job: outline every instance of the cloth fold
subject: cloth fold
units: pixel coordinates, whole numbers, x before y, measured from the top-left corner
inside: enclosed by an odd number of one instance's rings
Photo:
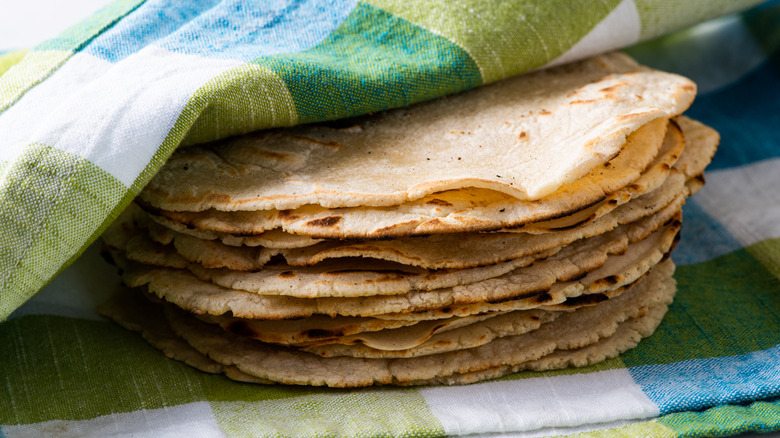
[[[702,436],[780,431],[780,215],[776,176],[780,168],[780,4],[776,1],[627,49],[639,62],[687,75],[699,83],[701,94],[687,113],[722,133],[721,147],[707,175],[707,185],[686,204],[682,238],[674,254],[679,292],[659,331],[630,352],[598,366],[556,372],[524,373],[465,387],[377,388],[352,391],[246,385],[196,371],[164,357],[135,335],[102,320],[93,310],[117,279],[90,243],[118,215],[175,148],[262,128],[346,117],[404,105],[469,88],[540,67],[639,42],[706,19],[748,8],[758,1],[680,2],[641,0],[590,2],[406,2],[390,1],[192,2],[118,0],[58,37],[30,50],[22,60],[0,55],[0,69],[17,61],[0,76],[0,237],[0,321],[0,364],[0,436],[397,436],[439,436],[465,434],[535,436],[580,433],[597,436]]]

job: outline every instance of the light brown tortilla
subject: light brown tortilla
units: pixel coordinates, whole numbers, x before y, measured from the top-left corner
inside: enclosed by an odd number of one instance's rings
[[[480,313],[496,310],[515,310],[563,302],[566,298],[588,292],[585,285],[571,280],[603,266],[610,257],[615,260],[609,264],[621,266],[621,259],[630,265],[638,253],[642,259],[658,261],[671,246],[679,228],[679,220],[673,223],[634,245],[635,249],[619,256],[606,256],[614,251],[625,252],[625,244],[619,240],[605,239],[615,244],[614,248],[594,252],[583,247],[576,252],[569,246],[555,256],[540,262],[550,269],[535,267],[533,275],[523,274],[522,270],[476,284],[431,291],[414,291],[400,295],[353,298],[302,298],[261,295],[224,288],[201,281],[184,270],[153,268],[131,264],[123,266],[125,283],[130,287],[147,285],[152,293],[183,308],[195,313],[223,314],[229,311],[236,316],[254,319],[285,319],[305,317],[315,314],[354,316],[369,316],[415,312],[431,312],[436,314],[423,319]],[[598,247],[604,239],[598,235],[590,244]],[[461,312],[448,315],[443,310],[446,306],[450,312]],[[604,275],[611,278],[616,272],[608,272]],[[562,281],[572,284],[553,286]],[[655,264],[648,261],[643,264]]]
[[[716,131],[696,121],[680,115],[675,120],[686,136],[686,147],[674,168],[682,171],[685,176],[689,195],[694,193],[704,185],[703,173],[704,169],[711,159],[718,145],[719,137]],[[261,246],[269,248],[299,248],[316,244],[318,240],[303,236],[287,233],[278,229],[266,231],[258,235],[248,236],[231,235],[227,233],[203,229],[189,228],[177,222],[166,219],[160,216],[152,217],[170,229],[206,240],[219,240],[227,245],[236,246]],[[616,200],[626,200],[625,193],[621,192],[601,202],[602,206]],[[174,235],[169,234],[164,237],[164,243],[169,243]],[[647,194],[636,199],[647,198]],[[587,221],[581,221],[580,225],[585,225]],[[532,231],[532,227],[528,226],[527,230]],[[574,213],[581,216],[585,213]],[[618,211],[623,206],[617,206]]]
[[[212,207],[224,210],[247,210],[290,209],[314,203],[328,207],[397,205],[437,192],[468,187],[488,188],[524,201],[538,199],[579,178],[618,154],[627,135],[651,120],[679,115],[692,103],[696,84],[679,76],[640,67],[626,55],[616,52],[560,67],[539,71],[420,105],[382,113],[349,129],[333,129],[319,124],[257,133],[220,142],[218,150],[213,145],[179,149],[141,194],[145,201],[159,208],[176,211],[201,211]]]
[[[666,310],[666,306],[658,305],[649,308],[643,316],[640,310],[639,316],[619,324],[613,335],[600,339],[595,343],[578,349],[568,350],[558,349],[540,359],[509,366],[502,366],[430,379],[409,381],[395,384],[410,385],[418,385],[465,384],[506,375],[523,369],[544,370],[557,369],[568,366],[585,366],[605,360],[636,346],[641,338],[649,336],[655,330]],[[182,339],[176,336],[165,318],[158,318],[163,310],[136,294],[122,292],[120,296],[115,296],[111,300],[119,300],[117,305],[104,306],[104,313],[130,330],[142,332],[146,340],[162,337],[172,339],[167,348],[166,355],[171,358],[182,361],[188,360],[189,365],[206,372],[223,372],[228,377],[234,380],[264,384],[273,382],[246,374],[234,366],[219,364],[193,348]],[[667,288],[674,286],[667,281],[660,287]],[[137,301],[128,305],[128,299]]]
[[[333,258],[355,257],[384,260],[430,269],[461,269],[505,262],[571,243],[576,240],[607,232],[619,225],[636,221],[641,218],[655,213],[671,202],[684,190],[683,177],[679,172],[673,172],[660,188],[616,209],[612,212],[584,226],[552,233],[534,234],[515,232],[437,234],[428,236],[382,240],[370,240],[326,241],[305,247],[280,250],[261,247],[235,247],[219,244],[218,240],[211,241],[173,232],[168,233],[171,239],[162,239],[163,243],[171,242],[182,257],[189,261],[210,268],[227,268],[233,271],[253,271],[261,269],[272,256],[282,256],[290,266],[311,266]]]
[[[552,353],[557,349],[572,349],[585,347],[614,334],[621,322],[649,313],[646,305],[633,306],[628,294],[609,300],[597,306],[587,307],[560,317],[536,330],[522,335],[502,337],[480,347],[412,358],[392,359],[368,359],[345,357],[324,358],[290,348],[275,346],[231,335],[217,327],[203,323],[173,308],[166,309],[169,322],[174,330],[191,345],[217,362],[236,367],[246,374],[287,384],[324,385],[342,387],[409,383],[441,378],[455,374],[476,372],[503,366],[512,366],[541,358]],[[674,295],[674,287],[665,282],[648,282],[637,285],[659,291],[658,308],[664,308]]]
[[[382,238],[470,231],[488,231],[508,227],[515,227],[531,222],[541,221],[571,214],[601,201],[603,210],[617,206],[603,198],[637,180],[656,156],[662,145],[675,150],[666,160],[664,172],[668,171],[684,147],[684,139],[674,124],[669,132],[667,119],[656,119],[639,128],[628,137],[626,144],[617,156],[603,166],[594,169],[584,177],[561,187],[544,198],[534,201],[519,201],[505,193],[483,188],[451,190],[430,194],[420,199],[388,207],[373,207],[327,208],[309,204],[292,210],[266,210],[225,212],[212,209],[201,212],[174,212],[148,207],[154,214],[190,227],[234,234],[251,235],[279,228],[287,232],[317,238]],[[652,171],[647,178],[654,178],[655,187],[663,181],[663,175]],[[628,200],[629,195],[614,196],[618,199]],[[642,188],[649,183],[641,183],[637,188]]]
[[[664,305],[657,305],[647,309],[647,312],[618,325],[615,333],[592,344],[578,349],[559,349],[539,359],[526,362],[511,366],[504,366],[466,373],[461,373],[439,378],[405,383],[403,385],[415,386],[422,385],[452,385],[469,384],[485,380],[497,378],[525,370],[540,371],[556,370],[569,367],[582,367],[596,364],[615,357],[624,352],[637,346],[641,339],[649,337],[660,324],[669,306]]]
[[[303,350],[325,357],[346,356],[368,358],[386,358],[415,357],[475,347],[486,344],[499,337],[519,335],[538,329],[541,325],[552,321],[567,312],[544,311],[536,309],[502,313],[490,318],[476,321],[446,330],[435,330],[437,320],[401,328],[362,333],[335,339],[333,341],[312,346],[306,346]],[[672,277],[674,266],[669,259],[653,268],[648,275],[638,282],[632,283],[620,300],[631,306],[651,306],[657,304],[662,296],[659,289],[643,287],[637,284],[657,283]],[[593,305],[600,305],[604,302]]]

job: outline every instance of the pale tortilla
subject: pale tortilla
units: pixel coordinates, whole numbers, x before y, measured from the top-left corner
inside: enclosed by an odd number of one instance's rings
[[[307,204],[338,207],[398,205],[437,192],[468,187],[484,188],[504,193],[518,200],[536,200],[580,178],[618,154],[625,143],[627,135],[652,120],[679,115],[691,104],[697,87],[684,77],[641,67],[624,54],[616,52],[559,67],[539,71],[415,106],[381,113],[347,129],[335,129],[319,124],[256,133],[205,146],[179,149],[143,191],[142,198],[155,207],[173,211],[294,209]]]

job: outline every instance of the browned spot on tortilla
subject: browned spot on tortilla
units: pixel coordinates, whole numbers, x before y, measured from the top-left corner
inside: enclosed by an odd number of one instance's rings
[[[702,172],[702,174],[697,175],[693,178],[695,179],[703,184],[707,182],[705,180],[705,176]]]
[[[241,320],[237,320],[228,324],[226,328],[228,332],[235,334],[239,336],[250,337],[255,337],[256,333],[245,321]]]
[[[636,318],[640,318],[646,315],[649,311],[648,307],[646,306],[642,306],[638,311]]]
[[[278,215],[280,219],[290,221],[294,221],[300,219],[300,215],[294,214],[292,210],[279,210]]]
[[[526,131],[521,131],[518,136],[518,139],[523,139],[527,137],[527,135]]]
[[[539,317],[535,315],[531,315],[529,318],[534,321],[539,321],[540,319]]]
[[[342,216],[327,216],[327,217],[311,220],[305,223],[305,226],[320,227],[332,227],[341,222]]]
[[[291,138],[305,142],[328,148],[337,150],[341,148],[341,146],[338,142],[334,141],[324,141],[309,137],[289,134]]]
[[[608,93],[614,91],[623,86],[627,84],[624,83],[618,83],[600,89],[599,91],[606,93]]]
[[[550,115],[553,113],[545,109],[543,109],[537,113],[540,115]]]
[[[601,293],[597,293],[595,294],[589,294],[583,295],[576,297],[570,298],[557,306],[563,307],[576,307],[594,305],[607,300],[608,298],[607,296]]]
[[[296,276],[296,273],[292,271],[285,271],[279,274],[278,273],[278,277],[283,278],[292,278]]]
[[[611,205],[614,206],[618,204],[618,200],[614,199],[611,199],[607,202]]]
[[[667,220],[663,225],[666,226],[670,226],[670,225],[674,228],[676,228],[681,227],[682,223],[679,217],[679,212],[678,215]]]
[[[677,232],[670,247],[664,254],[661,260],[661,262],[665,261],[671,257],[672,252],[675,248],[679,242],[681,237],[681,233]]]
[[[572,105],[577,104],[586,104],[596,102],[599,100],[593,99],[589,100],[575,100],[568,103]]]
[[[552,296],[548,293],[545,292],[537,296],[536,295],[535,301],[541,304],[544,303],[548,302],[552,300]]]
[[[543,303],[552,299],[548,292],[548,288],[543,290],[539,290],[526,293],[517,296],[513,296],[497,299],[487,301],[487,303],[492,304],[499,304],[507,302],[522,300],[527,299],[533,299],[534,302],[539,302]]]
[[[596,281],[605,283],[609,285],[614,285],[618,283],[620,278],[616,275],[611,275]]]
[[[439,309],[439,312],[444,313],[450,313],[452,312],[452,308],[448,307],[444,307],[444,308]]]
[[[452,204],[445,200],[435,198],[426,202],[426,204],[436,205],[443,206],[452,206]]]
[[[438,340],[440,341],[436,341],[434,345],[438,347],[446,347],[451,345],[452,343],[452,341],[446,340]]]
[[[696,90],[696,86],[690,84],[686,84],[680,87],[685,91],[691,92]]]

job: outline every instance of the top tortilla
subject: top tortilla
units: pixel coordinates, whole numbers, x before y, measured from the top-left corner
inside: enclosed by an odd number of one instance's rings
[[[612,53],[564,66],[520,76],[460,94],[364,118],[354,125],[340,129],[324,125],[309,125],[286,129],[264,131],[196,147],[179,149],[142,192],[141,199],[155,208],[175,211],[291,209],[313,203],[324,207],[391,206],[421,198],[428,194],[460,188],[481,188],[503,193],[520,200],[538,200],[566,183],[573,182],[617,155],[631,132],[655,119],[681,114],[691,104],[697,87],[684,77],[641,67],[625,54]]]

